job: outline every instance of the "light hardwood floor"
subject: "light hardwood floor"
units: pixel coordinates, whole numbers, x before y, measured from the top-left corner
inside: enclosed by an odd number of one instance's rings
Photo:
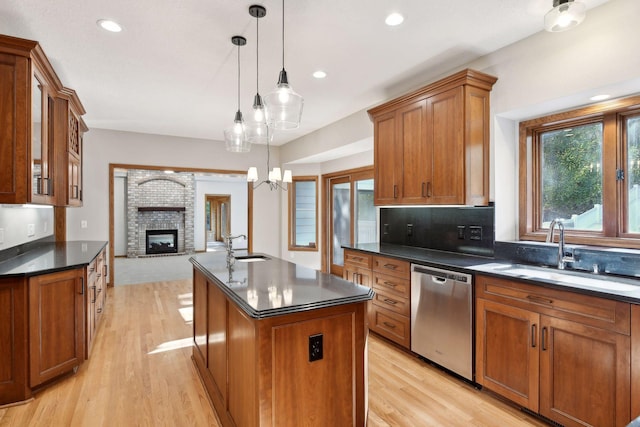
[[[76,374],[66,378],[37,394],[31,402],[0,410],[0,426],[219,426],[191,361],[191,280],[183,280],[109,288],[107,308],[89,360],[82,365]],[[369,344],[369,427],[402,426],[544,426],[544,424],[457,379],[452,377],[397,349],[378,337],[371,334]]]

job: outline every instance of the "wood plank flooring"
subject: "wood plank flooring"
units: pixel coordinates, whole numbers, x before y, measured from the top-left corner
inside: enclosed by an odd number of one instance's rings
[[[90,359],[82,365],[76,374],[62,380],[41,392],[29,403],[0,409],[0,426],[35,426],[219,426],[216,416],[209,403],[191,360],[191,279],[109,288],[106,312],[96,338]],[[369,427],[402,426],[545,426],[541,422],[481,391],[432,367],[420,360],[400,351],[379,337],[371,334],[369,344]]]

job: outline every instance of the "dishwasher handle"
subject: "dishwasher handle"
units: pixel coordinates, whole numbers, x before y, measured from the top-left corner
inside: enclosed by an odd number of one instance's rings
[[[462,283],[471,284],[472,280],[471,281],[472,276],[468,274],[451,271],[444,270],[422,266],[420,265],[412,264],[412,272],[430,275],[434,278],[439,278],[445,280],[437,280],[438,283],[441,283],[447,279],[450,279]]]

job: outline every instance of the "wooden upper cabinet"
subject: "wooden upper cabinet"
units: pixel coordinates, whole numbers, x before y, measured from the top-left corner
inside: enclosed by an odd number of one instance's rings
[[[33,41],[0,35],[0,121],[2,125],[0,131],[0,203],[15,204],[29,203],[65,206],[70,204],[67,199],[68,158],[61,153],[67,153],[69,120],[60,121],[63,115],[57,101],[58,97],[67,97],[74,92],[64,88],[39,44]],[[81,118],[84,111],[76,96],[74,108],[79,129],[87,130]],[[72,173],[77,173],[76,181],[81,182],[80,167],[76,167]],[[65,139],[60,140],[64,128]],[[82,157],[77,156],[78,163]]]
[[[367,111],[374,123],[374,201],[375,205],[412,204],[426,204],[487,205],[489,201],[489,95],[496,78],[473,70],[467,69]]]

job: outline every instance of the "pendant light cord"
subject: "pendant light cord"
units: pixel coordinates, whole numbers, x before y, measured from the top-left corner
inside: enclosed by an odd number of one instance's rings
[[[240,58],[239,53],[240,47],[239,43],[237,47],[238,53],[237,57],[238,67],[238,99],[238,111],[240,111],[240,77],[241,79],[240,72]]]
[[[256,17],[256,92],[258,95],[259,91],[259,39],[259,17]]]
[[[284,0],[282,0],[282,61],[283,69],[284,71],[285,57],[285,28],[284,21],[285,17],[284,10],[285,5],[284,4]]]

